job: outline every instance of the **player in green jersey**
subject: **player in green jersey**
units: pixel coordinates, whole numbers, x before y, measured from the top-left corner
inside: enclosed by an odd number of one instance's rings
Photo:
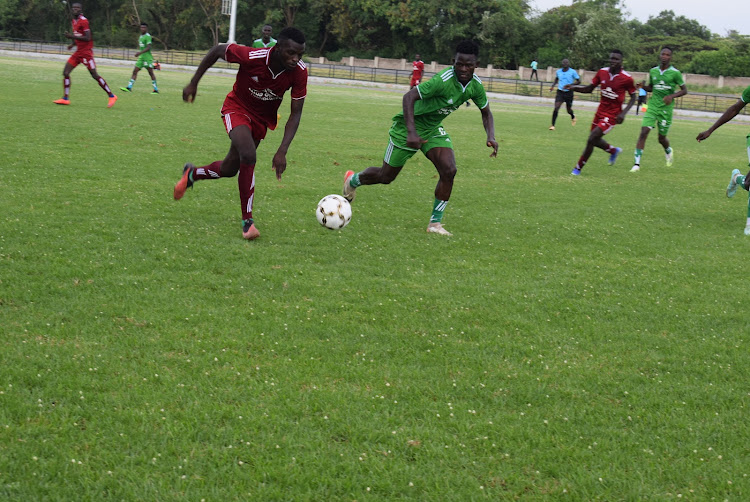
[[[254,41],[251,47],[254,48],[269,48],[273,47],[277,44],[277,40],[272,37],[272,29],[271,25],[267,24],[262,27],[262,37]]]
[[[429,233],[452,235],[442,225],[443,213],[450,197],[457,168],[451,140],[442,123],[443,119],[467,101],[472,100],[480,110],[482,121],[486,134],[486,145],[492,149],[491,157],[496,157],[498,148],[494,135],[494,122],[485,91],[480,79],[473,74],[477,66],[479,47],[474,41],[466,40],[459,43],[456,49],[453,66],[442,71],[426,82],[421,83],[407,92],[402,99],[403,110],[395,116],[389,134],[390,138],[381,167],[370,167],[358,173],[346,171],[342,195],[350,201],[354,200],[356,188],[362,185],[389,184],[397,177],[407,160],[420,150],[433,163],[439,174],[432,214],[427,229]]]
[[[151,94],[157,94],[159,93],[155,75],[153,70],[154,66],[151,50],[152,44],[152,38],[148,31],[147,23],[142,22],[140,26],[141,34],[139,38],[139,51],[134,55],[138,58],[130,80],[127,86],[120,89],[126,92],[131,92],[139,71],[145,66],[152,80],[153,90]]]
[[[738,101],[729,107],[708,130],[702,132],[695,138],[699,142],[705,140],[718,128],[725,123],[729,121],[741,112],[744,107],[750,102],[750,85],[743,92]],[[738,186],[742,186],[746,190],[750,190],[750,171],[743,177],[739,169],[734,169],[731,174],[730,181],[727,187],[726,192],[727,197],[734,197]],[[750,236],[750,197],[749,195],[746,225],[744,230],[744,234]],[[750,162],[750,134],[747,134],[746,141],[749,164]]]
[[[683,96],[688,92],[681,72],[671,65],[672,49],[664,46],[660,53],[660,66],[652,68],[649,72],[649,81],[647,85],[644,81],[641,85],[644,90],[652,93],[647,105],[647,110],[644,115],[640,135],[637,141],[634,157],[634,165],[629,172],[638,172],[646,141],[649,133],[654,127],[658,127],[658,140],[665,150],[666,162],[667,167],[672,166],[674,155],[667,134],[671,124],[674,105],[674,99]]]

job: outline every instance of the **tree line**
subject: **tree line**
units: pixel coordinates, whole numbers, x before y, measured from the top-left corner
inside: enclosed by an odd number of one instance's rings
[[[722,35],[712,33],[698,21],[666,10],[644,22],[627,19],[621,0],[575,0],[571,6],[561,6],[542,12],[534,11],[526,0],[328,0],[238,0],[236,40],[248,44],[259,37],[263,24],[270,23],[276,33],[286,26],[295,26],[307,34],[307,54],[335,61],[347,56],[401,58],[411,59],[417,52],[425,60],[449,63],[455,43],[466,38],[476,39],[481,44],[480,63],[508,69],[526,66],[535,58],[541,66],[558,66],[562,58],[569,58],[573,67],[592,69],[606,63],[609,50],[616,47],[624,52],[627,70],[645,71],[658,63],[658,54],[663,46],[669,46],[674,49],[673,64],[684,72],[731,76],[750,76],[750,37],[733,32]],[[130,46],[135,44],[140,22],[147,22],[157,49],[204,50],[227,39],[229,18],[221,13],[222,0],[81,0],[84,13],[90,20],[97,45]],[[69,9],[74,0],[0,0],[0,36],[48,41],[63,40],[62,33],[69,30]]]

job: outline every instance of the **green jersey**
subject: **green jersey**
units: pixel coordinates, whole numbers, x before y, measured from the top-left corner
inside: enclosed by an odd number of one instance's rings
[[[277,44],[277,40],[271,37],[268,43],[264,43],[262,38],[256,39],[253,43],[251,47],[254,48],[269,48],[273,47]]]
[[[648,102],[649,110],[652,106],[658,108],[671,110],[674,106],[674,101],[668,105],[664,104],[663,98],[678,91],[685,83],[681,72],[672,66],[670,67],[662,71],[659,66],[652,68],[649,72],[649,81],[652,87],[652,95]]]
[[[149,33],[145,33],[140,36],[138,42],[140,51],[144,51],[152,42],[152,38]],[[141,56],[147,55],[151,55],[150,48],[144,52],[142,52]]]
[[[414,116],[416,132],[420,137],[425,138],[431,137],[437,129],[441,126],[442,120],[470,99],[481,109],[489,105],[483,85],[480,80],[475,74],[469,83],[465,86],[460,83],[454,73],[454,68],[450,67],[433,76],[429,81],[420,84],[416,87],[421,99],[414,102]],[[403,124],[404,138],[405,138],[405,127],[403,111],[393,117],[395,128]]]

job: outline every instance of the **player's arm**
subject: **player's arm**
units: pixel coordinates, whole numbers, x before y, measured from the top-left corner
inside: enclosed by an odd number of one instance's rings
[[[411,148],[419,149],[423,143],[427,142],[419,136],[416,131],[414,117],[414,103],[422,98],[416,86],[405,94],[402,100],[403,113],[405,125],[407,129],[407,138],[406,142],[408,147]]]
[[[296,134],[300,123],[304,102],[304,98],[299,99],[292,99],[290,115],[286,123],[283,138],[279,147],[272,160],[272,167],[276,172],[277,179],[281,181],[281,175],[286,169],[286,154],[290,145]]]
[[[135,57],[138,57],[143,54],[151,50],[151,43],[150,43],[146,45],[146,47],[141,51],[139,51],[135,53]]]
[[[641,82],[640,87],[644,89],[644,90],[648,92],[652,92],[653,88],[653,86],[651,82],[649,80],[649,83],[647,85],[645,80]]]
[[[189,84],[183,89],[183,100],[187,102],[193,102],[196,96],[198,83],[207,70],[221,58],[225,57],[226,49],[229,44],[218,44],[208,51],[199,65]]]
[[[81,34],[71,33],[65,32],[64,34],[66,37],[75,41],[80,41],[84,42],[92,40],[91,30],[87,29]],[[72,43],[71,46],[72,48]]]
[[[624,120],[627,114],[632,107],[636,101],[636,93],[630,93],[630,100],[626,106],[617,117],[616,120],[617,124],[621,124]]]
[[[490,110],[489,102],[485,107],[480,110],[481,112],[482,122],[487,135],[486,145],[494,150],[490,155],[490,157],[496,157],[499,145],[495,139],[494,122],[493,116]]]
[[[575,84],[568,84],[564,87],[567,89],[582,93],[592,93],[595,88],[599,85],[592,82],[592,83],[587,85]]]
[[[688,92],[685,84],[683,84],[678,92],[668,95],[663,98],[663,102],[667,105],[669,105],[675,99],[682,96],[686,95]]]
[[[554,90],[559,81],[559,78],[556,76],[554,81],[549,90],[550,90],[550,92]]]
[[[741,98],[736,103],[730,106],[717,120],[709,129],[698,134],[696,140],[699,142],[706,139],[717,129],[722,125],[734,118],[747,104]]]

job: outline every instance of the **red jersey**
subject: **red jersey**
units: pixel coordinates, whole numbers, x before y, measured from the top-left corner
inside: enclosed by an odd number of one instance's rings
[[[419,80],[421,79],[424,69],[424,64],[420,59],[419,61],[415,61],[412,63],[413,73],[413,78]]]
[[[87,30],[90,30],[89,22],[87,18],[81,14],[78,18],[72,20],[72,32],[74,36],[76,35],[83,36]],[[88,41],[74,40],[77,47],[77,51],[91,51],[93,48],[93,38]]]
[[[622,110],[622,105],[626,94],[632,94],[636,92],[634,81],[631,75],[625,71],[621,69],[619,73],[612,75],[607,67],[599,70],[591,82],[595,85],[600,85],[601,98],[597,113],[607,116],[616,117]]]
[[[240,64],[233,89],[227,96],[224,103],[224,108],[236,109],[238,107],[271,129],[275,128],[277,117],[277,112],[286,91],[291,88],[291,99],[304,99],[306,95],[306,88],[308,73],[305,63],[300,60],[294,70],[282,70],[279,74],[274,74],[269,66],[271,54],[276,48],[253,48],[236,44],[229,44],[226,49],[224,58],[227,62]]]

